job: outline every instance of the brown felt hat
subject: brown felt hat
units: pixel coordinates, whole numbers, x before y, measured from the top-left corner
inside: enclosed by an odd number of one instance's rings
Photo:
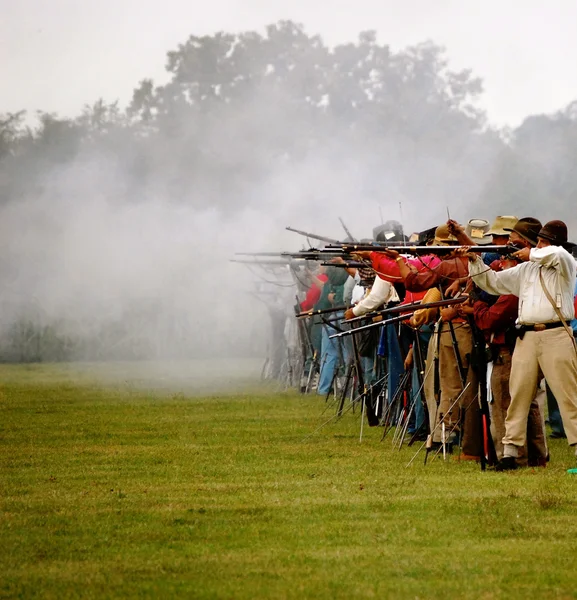
[[[505,228],[505,231],[509,232],[513,231],[533,246],[537,246],[537,238],[542,226],[541,222],[537,219],[532,217],[526,217],[518,220],[514,226],[510,228]]]
[[[487,233],[487,235],[500,236],[509,236],[509,231],[515,224],[518,220],[518,217],[514,216],[497,216],[490,229]]]
[[[561,246],[567,243],[568,239],[568,234],[567,225],[562,221],[556,219],[545,224],[538,233],[538,237],[542,238],[549,241],[554,245]]]

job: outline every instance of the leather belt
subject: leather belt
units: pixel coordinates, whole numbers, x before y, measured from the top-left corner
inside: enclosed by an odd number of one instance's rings
[[[525,331],[542,331],[555,328],[564,327],[567,323],[560,321],[555,322],[546,323],[526,324],[522,324],[517,327],[518,330]]]

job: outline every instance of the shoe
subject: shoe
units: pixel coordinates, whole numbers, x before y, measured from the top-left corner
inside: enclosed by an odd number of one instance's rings
[[[567,439],[567,437],[565,433],[555,431],[551,433],[549,437],[552,439]]]
[[[547,467],[548,457],[540,457],[538,458],[532,458],[528,460],[528,467]]]
[[[496,465],[495,470],[500,472],[504,471],[515,470],[518,468],[517,465],[516,458],[507,456],[501,459]]]

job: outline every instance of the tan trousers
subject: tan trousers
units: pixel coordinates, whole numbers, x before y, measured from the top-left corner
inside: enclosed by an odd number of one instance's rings
[[[481,421],[480,406],[478,398],[478,381],[474,370],[469,368],[469,358],[472,348],[472,335],[470,326],[465,323],[453,323],[457,344],[463,367],[467,369],[466,382],[470,384],[465,393],[461,395],[463,386],[450,330],[449,323],[443,323],[438,333],[439,341],[440,403],[437,409],[434,399],[434,393],[426,392],[427,401],[431,423],[431,430],[440,423],[444,423],[447,436],[451,431],[462,432],[462,448],[465,455],[481,456],[483,449],[481,431]],[[427,365],[432,350],[436,349],[437,335],[432,335],[427,360]],[[433,435],[433,441],[441,442],[442,429],[439,425]],[[431,371],[431,379],[434,380],[433,371]],[[454,402],[461,394],[459,401]]]
[[[425,369],[425,376],[423,384],[423,389],[427,405],[429,420],[429,432],[433,431],[436,423],[437,411],[434,389],[434,361],[436,350],[437,338],[437,334],[433,333],[428,344]]]
[[[508,348],[502,347],[494,358],[491,380],[491,389],[493,397],[493,402],[491,406],[491,430],[498,460],[503,459],[503,445],[502,440],[505,435],[505,421],[511,399],[509,387],[512,361],[512,355]],[[520,464],[526,463],[528,458],[532,461],[545,460],[547,455],[547,448],[542,416],[538,402],[535,396],[530,405],[528,421],[526,425],[527,429],[527,443],[519,454]]]
[[[518,339],[513,356],[510,381],[511,402],[506,417],[503,443],[521,447],[526,443],[527,419],[531,403],[535,396],[541,372],[547,381],[558,402],[569,445],[577,444],[577,356],[572,341],[564,328],[560,327],[539,332],[527,332],[522,340]]]

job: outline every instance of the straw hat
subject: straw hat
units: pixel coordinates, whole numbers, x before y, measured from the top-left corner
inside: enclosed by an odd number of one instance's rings
[[[487,232],[490,230],[490,225],[488,221],[484,219],[470,219],[464,230],[470,239],[479,245],[487,245],[492,243],[492,235]]]
[[[514,227],[518,220],[518,217],[514,216],[497,216],[490,229],[487,233],[488,235],[499,236],[509,236],[509,231]]]
[[[451,234],[447,225],[443,224],[439,226],[435,229],[434,243],[437,245],[447,245],[454,244],[458,241],[456,237]]]

